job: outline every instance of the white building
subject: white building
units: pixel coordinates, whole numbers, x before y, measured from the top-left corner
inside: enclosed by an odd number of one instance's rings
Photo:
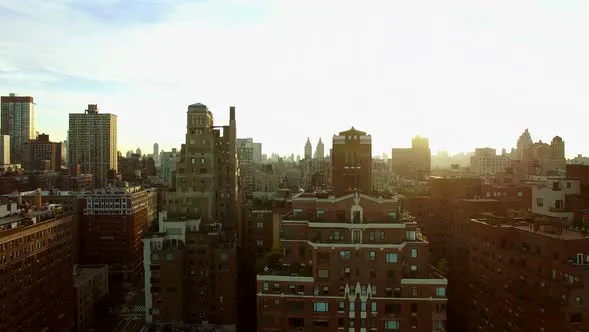
[[[497,174],[505,171],[507,167],[509,167],[510,160],[507,156],[501,155],[497,155],[495,149],[489,148],[477,148],[474,155],[470,157],[470,165],[471,169],[475,174],[477,176],[493,176]]]
[[[580,180],[576,179],[567,179],[563,177],[546,177],[536,176],[530,178],[528,184],[532,186],[532,207],[531,212],[537,214],[562,218],[566,218],[571,221],[574,217],[574,212],[567,211],[566,206],[566,195],[580,195]]]
[[[10,152],[10,136],[8,135],[0,135],[0,165],[8,165],[11,163]]]

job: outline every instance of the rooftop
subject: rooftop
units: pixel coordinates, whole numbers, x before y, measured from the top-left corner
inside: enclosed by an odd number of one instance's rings
[[[75,276],[74,286],[77,288],[95,276],[99,272],[104,270],[108,270],[108,265],[103,265],[101,266],[74,266]]]
[[[472,218],[471,221],[484,224],[495,227],[508,228],[526,232],[534,233],[543,236],[565,240],[576,240],[587,239],[589,238],[583,231],[565,227],[560,218],[540,217],[517,218],[509,217],[500,217],[492,215],[486,217]]]
[[[262,275],[266,275],[281,276],[304,277],[312,277],[312,270],[310,265],[300,264],[277,264],[270,266],[266,266],[263,271],[258,274]]]

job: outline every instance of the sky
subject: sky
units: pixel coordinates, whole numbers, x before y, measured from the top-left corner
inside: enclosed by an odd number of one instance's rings
[[[0,94],[32,95],[36,101],[38,131],[50,134],[51,140],[65,140],[69,113],[83,112],[89,104],[98,104],[101,112],[117,114],[119,151],[139,148],[148,153],[156,141],[163,150],[179,147],[185,138],[187,105],[198,102],[208,105],[218,125],[228,124],[229,106],[236,106],[238,136],[262,142],[264,153],[302,154],[308,136],[314,145],[321,136],[328,150],[332,136],[353,126],[372,135],[374,153],[389,153],[392,147],[408,147],[414,135],[428,136],[432,150],[469,151],[485,146],[510,149],[527,127],[535,140],[549,141],[558,134],[566,141],[567,156],[589,153],[586,130],[589,105],[589,1],[558,0],[433,1],[259,0],[0,0]]]

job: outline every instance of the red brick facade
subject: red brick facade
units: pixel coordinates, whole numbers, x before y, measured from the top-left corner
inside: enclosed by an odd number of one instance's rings
[[[402,210],[396,199],[373,198],[365,195],[353,194],[338,198],[318,198],[308,194],[303,194],[293,199],[293,213],[281,222],[281,243],[284,252],[279,263],[268,267],[266,272],[258,275],[258,331],[337,331],[347,328],[384,331],[442,331],[445,325],[446,279],[431,279],[428,264],[428,243],[421,237],[417,226]]]

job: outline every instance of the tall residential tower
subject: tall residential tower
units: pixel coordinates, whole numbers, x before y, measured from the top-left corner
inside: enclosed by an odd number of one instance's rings
[[[17,96],[13,93],[10,93],[9,96],[2,96],[0,104],[1,114],[1,131],[2,135],[10,135],[10,154],[12,163],[24,163],[24,145],[30,140],[36,138],[35,121],[35,105],[33,101],[33,97],[27,96]]]
[[[99,113],[97,104],[89,104],[87,110],[83,113],[70,113],[69,118],[69,152],[68,154],[70,167],[77,164],[81,165],[82,172],[86,174],[93,174],[96,187],[104,187],[107,183],[108,174],[110,170],[117,170],[117,115],[105,113]]]
[[[213,115],[205,105],[199,103],[188,106],[186,139],[177,158],[176,168],[168,198],[167,210],[161,213],[158,232],[151,233],[144,238],[144,262],[146,298],[146,322],[163,325],[167,323],[217,325],[219,331],[234,331],[236,322],[236,258],[237,252],[235,231],[239,221],[238,196],[238,171],[236,149],[236,132],[235,107],[230,107],[230,122],[228,126],[214,126]]]

